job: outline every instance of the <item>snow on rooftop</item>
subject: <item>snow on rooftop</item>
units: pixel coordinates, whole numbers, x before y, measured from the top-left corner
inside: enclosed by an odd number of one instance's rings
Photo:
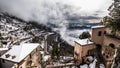
[[[88,68],[88,65],[86,64],[82,65],[81,64],[80,68]]]
[[[44,54],[44,51],[40,51],[41,54]]]
[[[92,42],[88,39],[83,39],[81,40],[79,39],[74,41],[78,43],[81,45],[93,44],[92,43],[94,42]]]
[[[104,64],[100,64],[100,68],[105,68]]]
[[[106,26],[100,25],[98,26],[94,26],[91,28],[101,28]]]
[[[95,59],[91,56],[88,56],[87,59],[91,62]]]
[[[47,61],[50,57],[50,55],[46,55],[43,57],[43,61]]]
[[[0,57],[0,58],[11,61],[16,62],[20,62],[21,61],[28,55],[36,48],[40,45],[36,43],[23,43],[25,44],[15,45],[10,49],[10,50]],[[7,58],[6,59],[6,55],[10,54],[8,55],[11,55]],[[12,60],[12,56],[15,56],[14,60],[13,58]]]
[[[8,48],[0,48],[0,51],[8,50]]]
[[[96,68],[96,65],[97,59],[94,59],[94,61],[88,65],[89,64],[80,65],[80,68]],[[105,68],[103,64],[100,64],[100,68]]]
[[[93,59],[95,60],[91,63],[89,65],[90,68],[95,68],[96,66],[97,59]]]

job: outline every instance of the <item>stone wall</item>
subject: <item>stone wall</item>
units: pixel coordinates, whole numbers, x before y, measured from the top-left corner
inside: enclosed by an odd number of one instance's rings
[[[102,45],[104,40],[104,34],[106,30],[106,28],[104,27],[100,27],[102,28],[92,28],[92,35],[91,39],[95,44],[99,44]],[[99,31],[101,31],[101,36],[98,36]]]
[[[116,46],[114,47],[119,47],[120,43],[120,40],[116,39],[117,38],[113,38],[109,36],[104,36],[104,40],[103,45],[107,45],[108,46],[110,44],[114,44]]]

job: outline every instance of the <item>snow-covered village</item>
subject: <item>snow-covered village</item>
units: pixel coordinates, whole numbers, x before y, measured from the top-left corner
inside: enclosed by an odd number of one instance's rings
[[[80,1],[74,0],[67,0],[69,1],[61,0],[28,0],[19,0],[21,1],[15,0],[10,1],[6,0],[0,0],[0,68],[120,68],[120,0],[84,0],[85,1],[79,0]]]

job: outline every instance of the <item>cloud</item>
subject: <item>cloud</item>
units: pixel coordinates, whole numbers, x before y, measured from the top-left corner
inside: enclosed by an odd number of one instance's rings
[[[54,30],[58,30],[63,38],[64,37],[65,37],[67,29],[66,26],[66,22],[67,24],[70,23],[76,22],[79,23],[86,23],[84,22],[88,23],[96,20],[97,18],[97,20],[106,15],[106,10],[111,3],[111,0],[0,0],[0,11],[2,12],[6,12],[10,14],[11,15],[16,16],[27,21],[36,21],[41,24],[48,25],[48,23],[56,25],[60,27],[61,28],[53,28]]]
[[[99,16],[104,15],[102,16],[106,15],[104,14],[106,10],[111,3],[111,0],[98,0],[100,1],[96,0],[66,0],[68,1],[64,0],[0,0],[0,8],[5,12],[7,12],[13,15],[15,15],[22,18],[26,20],[33,20],[31,19],[35,20],[47,22],[48,21],[44,19],[49,18],[53,18],[57,19],[62,17],[61,16],[65,17],[61,14],[64,13],[66,11],[72,14],[72,13],[76,13],[80,15],[84,15],[82,16],[86,15],[91,16],[89,15],[97,14]],[[68,7],[71,6],[72,6],[72,8]],[[97,12],[95,11],[99,11],[99,13]],[[70,12],[71,10],[72,9],[72,12]],[[69,6],[67,6],[68,4]]]

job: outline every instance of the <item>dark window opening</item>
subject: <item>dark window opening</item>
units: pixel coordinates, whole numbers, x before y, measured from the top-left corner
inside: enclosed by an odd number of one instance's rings
[[[114,49],[115,49],[115,45],[111,43],[111,44],[108,45],[113,48]]]
[[[100,30],[98,33],[98,36],[101,36],[102,34],[102,32]]]
[[[31,60],[32,56],[30,53],[30,58]]]
[[[106,54],[106,58],[109,58],[108,54],[107,56]]]
[[[2,62],[5,63],[5,61],[6,60],[2,59]]]
[[[106,31],[104,31],[104,34],[106,34]]]

